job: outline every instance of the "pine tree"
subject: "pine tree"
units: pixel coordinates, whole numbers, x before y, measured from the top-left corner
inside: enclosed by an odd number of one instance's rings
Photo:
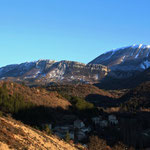
[[[70,141],[70,136],[69,132],[67,132],[65,137],[65,141],[68,142]]]

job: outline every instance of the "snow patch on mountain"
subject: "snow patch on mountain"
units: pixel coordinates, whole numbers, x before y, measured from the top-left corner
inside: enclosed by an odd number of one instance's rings
[[[149,68],[150,66],[150,61],[147,60],[145,61],[141,64],[141,66],[144,70],[145,69]]]
[[[116,51],[112,51],[110,55],[107,57],[102,60],[107,60],[111,58],[115,52]]]
[[[126,56],[124,56],[121,58],[121,62],[124,62],[124,60]]]
[[[107,66],[112,72],[115,71],[119,71],[119,70],[127,72],[135,70],[138,71],[142,71],[150,67],[150,45],[138,44],[140,45],[135,44],[134,45],[120,48],[116,49],[114,49],[103,54],[102,54],[88,64],[101,64]]]
[[[57,68],[53,70],[48,73],[48,75],[50,79],[54,78],[58,78],[61,79],[61,77],[65,74],[65,70],[63,69],[61,69],[61,70]]]
[[[136,55],[135,58],[139,58],[138,57],[141,51],[141,48]],[[140,47],[140,46],[139,45],[139,47]]]
[[[150,48],[150,45],[138,44],[140,45],[133,44],[132,47],[133,48],[137,49],[138,47],[139,49],[142,48],[143,49]]]

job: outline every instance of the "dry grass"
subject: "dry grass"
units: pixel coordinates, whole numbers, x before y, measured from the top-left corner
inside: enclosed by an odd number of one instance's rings
[[[89,84],[81,84],[71,85],[67,84],[69,85],[62,85],[52,86],[48,87],[48,90],[53,91],[63,92],[63,93],[68,95],[80,97],[85,98],[89,95],[91,94],[95,94],[103,96],[112,97],[112,94],[111,94],[107,91],[100,89],[93,85]]]
[[[1,123],[0,130],[0,150],[14,149],[17,150],[21,149],[22,150],[74,150],[78,149],[74,147],[74,146],[64,142],[56,137],[52,136],[49,136],[37,130],[33,129],[30,127],[26,126],[23,124],[10,118],[0,118],[0,125]]]
[[[50,92],[44,89],[40,88],[31,88],[24,86],[20,84],[10,82],[6,82],[7,88],[9,90],[10,94],[12,94],[17,93],[22,95],[26,101],[30,101],[37,105],[43,105],[49,107],[55,108],[60,107],[64,109],[67,109],[71,104],[65,99],[56,92]],[[3,82],[0,82],[0,86],[4,85],[3,84]]]

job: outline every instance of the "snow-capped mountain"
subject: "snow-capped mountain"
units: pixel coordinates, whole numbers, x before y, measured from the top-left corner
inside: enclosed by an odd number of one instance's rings
[[[70,61],[62,61],[58,62],[49,60],[38,60],[40,61],[22,63],[22,64],[11,65],[0,68],[0,79],[3,80],[9,80],[21,82],[22,81],[44,84],[50,83],[53,82],[63,82],[61,83],[68,82],[73,82],[92,83],[97,82],[101,80],[102,78],[106,76],[109,70],[105,66],[97,64],[89,64],[87,65],[82,63]]]
[[[103,54],[98,57],[89,63],[90,64],[101,64],[106,66],[112,70],[113,71],[119,70],[126,71],[142,71],[150,67],[150,45],[145,45],[139,44],[141,45],[134,45],[117,49],[114,49]]]

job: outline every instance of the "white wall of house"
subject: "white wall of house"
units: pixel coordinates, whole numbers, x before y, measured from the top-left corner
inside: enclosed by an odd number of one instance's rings
[[[110,123],[115,125],[118,124],[118,120],[117,120],[116,116],[112,115],[110,115],[109,114],[108,119]]]
[[[78,120],[74,121],[74,128],[78,128],[79,129],[85,127],[85,125],[81,120]]]

